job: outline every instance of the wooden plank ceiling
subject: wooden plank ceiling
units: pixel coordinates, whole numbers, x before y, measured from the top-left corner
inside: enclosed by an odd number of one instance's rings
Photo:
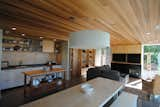
[[[70,32],[89,29],[92,30],[100,30],[108,32],[111,34],[111,44],[114,45],[136,44],[147,43],[160,43],[160,0],[0,0],[0,28],[11,30],[12,27],[16,27],[18,29],[15,31],[9,31],[13,34],[19,35],[24,33],[28,36],[35,36],[39,37],[42,36],[46,38],[54,38],[66,40],[68,39]]]

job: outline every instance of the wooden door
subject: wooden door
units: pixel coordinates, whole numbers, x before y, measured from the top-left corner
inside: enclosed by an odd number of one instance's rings
[[[71,78],[76,78],[81,76],[81,63],[80,65],[81,57],[80,59],[81,51],[78,49],[70,49],[70,53],[71,51],[70,55],[70,59],[71,63],[70,61],[71,67]]]
[[[56,56],[56,63],[58,64],[62,64],[62,56],[59,52]]]

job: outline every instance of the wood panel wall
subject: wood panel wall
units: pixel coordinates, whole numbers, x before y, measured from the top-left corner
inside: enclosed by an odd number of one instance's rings
[[[137,52],[137,54],[140,53],[141,53],[141,45],[120,45],[116,46],[111,46],[112,53],[127,53],[136,54]]]

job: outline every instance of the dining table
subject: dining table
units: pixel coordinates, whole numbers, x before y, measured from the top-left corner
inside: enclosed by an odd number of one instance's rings
[[[123,90],[124,84],[120,82],[114,80],[106,79],[108,78],[97,77],[97,78],[87,81],[78,85],[72,87],[50,95],[26,104],[25,104],[20,107],[102,107],[115,96],[121,91]],[[89,94],[82,91],[82,85],[85,85],[83,84],[88,84],[92,86],[94,91]]]

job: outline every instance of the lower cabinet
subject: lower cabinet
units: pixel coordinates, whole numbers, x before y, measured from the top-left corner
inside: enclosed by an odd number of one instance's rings
[[[124,73],[128,74],[133,77],[140,78],[141,74],[141,65],[127,64],[111,63],[111,68],[112,70],[116,70],[120,72],[120,73]]]
[[[24,76],[22,72],[27,71],[35,70],[42,69],[44,68],[42,67],[33,67],[35,68],[30,68],[16,69],[6,70],[2,70],[2,72],[0,72],[0,90],[2,90],[16,87],[21,86],[25,85],[24,84]],[[28,78],[27,83],[29,83],[29,79]]]
[[[0,89],[2,90],[15,87],[18,86],[24,85],[23,84],[23,74],[21,74],[19,70],[7,70],[9,71],[4,71],[0,72]]]
[[[20,68],[16,69],[2,70],[0,73],[0,90],[2,90],[16,87],[21,86],[25,85],[24,84],[24,77],[23,72],[26,71],[39,70],[43,70],[45,66],[42,66],[38,67],[34,67]],[[62,68],[62,65],[53,65],[52,68]],[[30,80],[30,78],[27,78],[27,84],[29,84]],[[43,77],[38,77],[41,78]],[[61,77],[61,74],[60,75]]]

